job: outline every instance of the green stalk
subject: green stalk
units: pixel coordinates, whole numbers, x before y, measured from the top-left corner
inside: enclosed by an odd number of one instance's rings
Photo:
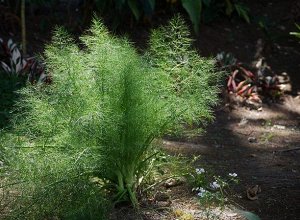
[[[130,197],[130,201],[131,201],[134,208],[136,209],[140,208],[138,206],[138,202],[134,189],[132,189],[132,185],[128,184],[127,183],[127,187],[126,187],[128,191],[128,193]]]
[[[124,191],[125,188],[124,187],[123,175],[122,174],[120,171],[116,171],[116,173],[118,181],[118,191]]]

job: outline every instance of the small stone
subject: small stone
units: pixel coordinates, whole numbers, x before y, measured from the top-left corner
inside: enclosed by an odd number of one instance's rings
[[[228,213],[227,216],[229,217],[233,217],[237,216],[237,213]]]
[[[281,90],[285,92],[292,92],[292,85],[289,83],[285,84],[281,84],[277,86],[281,89],[279,90]]]
[[[171,205],[171,201],[159,201],[155,204],[157,204],[157,206],[162,207],[169,207]]]
[[[216,143],[215,148],[223,148],[223,145],[217,144]]]
[[[246,125],[248,122],[249,121],[245,118],[242,118],[238,125],[239,126],[241,127]]]
[[[273,127],[272,128],[280,130],[284,130],[287,128],[285,126],[281,125],[273,125]]]
[[[277,77],[279,84],[288,83],[290,81],[290,77],[289,76],[286,72],[282,72],[280,76],[279,74]]]
[[[246,192],[247,192],[247,197],[248,199],[254,201],[252,200],[256,200],[258,199],[258,195],[261,191],[261,190],[260,186],[256,185],[255,186],[248,188]]]
[[[261,99],[258,97],[253,98],[253,96],[251,99],[251,97],[245,101],[245,106],[249,108],[251,110],[256,110],[261,107],[262,103]]]
[[[183,184],[184,180],[182,179],[177,179],[171,178],[167,180],[164,184],[165,187],[168,188],[177,186]]]
[[[258,140],[254,137],[249,137],[248,140],[250,143],[254,143]]]

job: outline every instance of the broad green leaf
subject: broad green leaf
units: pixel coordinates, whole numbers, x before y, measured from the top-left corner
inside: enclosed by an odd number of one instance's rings
[[[202,5],[202,0],[180,0],[182,1],[182,5],[189,15],[191,21],[192,21],[194,29],[197,35],[199,32],[199,27],[201,15]]]
[[[244,211],[239,209],[237,210],[236,211],[248,220],[261,220],[257,215],[251,212],[247,211]]]
[[[300,25],[299,25],[295,23],[296,26],[299,31],[299,32],[290,32],[290,35],[294,35],[295,37],[300,38],[300,29]]]
[[[155,6],[155,0],[148,0],[148,2],[150,5],[152,10],[154,10]]]
[[[250,19],[248,13],[249,9],[245,6],[241,4],[234,4],[234,6],[239,16],[243,18],[247,23],[250,23]]]
[[[225,13],[226,11],[226,15],[230,16],[232,13],[234,9],[232,4],[230,0],[225,0],[226,4],[226,8]]]
[[[125,1],[126,0],[115,0],[114,3],[116,4],[116,8],[120,10],[121,10],[124,5]]]
[[[97,10],[101,10],[99,11],[104,10],[105,10],[105,9],[107,6],[108,1],[104,1],[98,0],[99,1],[95,1],[95,3]]]
[[[295,37],[300,38],[300,32],[290,32],[290,35],[294,35]]]
[[[137,0],[128,0],[128,5],[130,8],[135,17],[136,20],[139,20],[141,14],[139,8],[138,10]]]
[[[205,6],[209,6],[211,2],[211,0],[202,0],[202,1]]]
[[[146,0],[141,2],[143,8],[143,12],[147,15],[152,15],[155,7],[155,0]]]

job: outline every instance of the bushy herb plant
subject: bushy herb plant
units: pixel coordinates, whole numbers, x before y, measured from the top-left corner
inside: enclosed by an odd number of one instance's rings
[[[201,58],[192,48],[188,30],[181,18],[175,17],[168,26],[153,31],[149,45],[149,50],[143,55],[139,55],[128,41],[111,36],[101,22],[94,20],[92,27],[86,35],[82,37],[80,47],[61,29],[56,31],[52,42],[45,51],[45,61],[47,69],[53,75],[53,82],[50,86],[42,84],[28,87],[22,91],[23,101],[18,105],[25,110],[17,119],[14,135],[19,143],[15,148],[11,141],[1,142],[4,149],[17,148],[14,159],[10,160],[3,185],[12,192],[10,198],[14,198],[15,204],[12,217],[38,219],[54,216],[61,218],[101,218],[108,196],[116,202],[125,200],[131,201],[134,207],[138,207],[137,189],[141,186],[144,176],[149,174],[150,164],[157,155],[152,150],[152,142],[166,134],[184,131],[188,125],[189,130],[195,130],[212,118],[211,107],[216,103],[218,88],[216,84],[218,76],[214,71],[214,60]]]

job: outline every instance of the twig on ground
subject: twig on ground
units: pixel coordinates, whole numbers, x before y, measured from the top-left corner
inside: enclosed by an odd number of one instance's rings
[[[297,148],[292,148],[284,150],[279,150],[275,152],[287,152],[300,150],[300,147],[295,147]]]

